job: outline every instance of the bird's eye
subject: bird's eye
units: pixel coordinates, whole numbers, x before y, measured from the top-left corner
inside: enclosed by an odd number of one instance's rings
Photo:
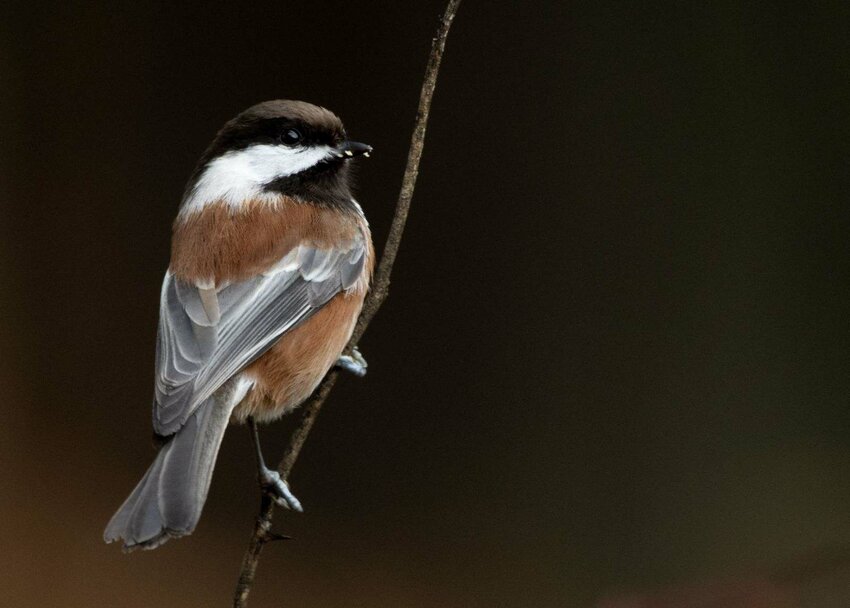
[[[296,144],[302,140],[302,135],[299,130],[294,128],[290,128],[283,132],[281,136],[282,142],[288,145],[292,145]]]

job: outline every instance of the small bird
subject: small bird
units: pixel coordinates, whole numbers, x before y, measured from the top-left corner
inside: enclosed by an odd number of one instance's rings
[[[340,356],[354,328],[373,274],[374,254],[368,222],[351,192],[350,165],[353,158],[370,155],[371,146],[349,140],[340,118],[328,110],[302,101],[274,100],[254,105],[225,124],[203,155],[186,188],[173,230],[170,264],[161,289],[152,426],[160,446],[153,464],[107,525],[104,535],[105,542],[123,541],[125,550],[150,549],[193,531],[201,515],[224,432],[230,422],[249,422],[256,448],[260,485],[279,505],[299,512],[303,509],[283,479],[264,464],[255,422],[272,422],[307,399],[334,364],[362,376],[367,364],[360,354]]]

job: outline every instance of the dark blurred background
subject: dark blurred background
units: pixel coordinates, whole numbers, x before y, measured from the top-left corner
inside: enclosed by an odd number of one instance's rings
[[[360,345],[371,366],[367,379],[344,378],[323,412],[292,477],[307,514],[278,517],[277,526],[297,539],[266,548],[252,606],[482,607],[656,605],[645,595],[727,581],[765,580],[794,606],[850,606],[850,372],[847,235],[850,42],[848,4],[560,2],[513,3],[466,0],[454,25],[436,95],[420,179],[389,299]],[[232,428],[225,440],[205,513],[194,535],[152,552],[126,555],[100,541],[103,527],[151,461],[150,404],[159,288],[169,255],[170,225],[192,165],[222,123],[254,102],[286,96],[326,105],[344,118],[349,132],[377,150],[360,168],[359,197],[382,244],[402,173],[424,65],[443,2],[55,3],[6,2],[0,22],[0,303],[4,323],[0,336],[0,585],[6,606],[228,606],[259,499],[246,429]],[[265,430],[266,450],[277,459],[292,421]]]

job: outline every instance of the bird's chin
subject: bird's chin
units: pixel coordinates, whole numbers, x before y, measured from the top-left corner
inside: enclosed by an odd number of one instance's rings
[[[289,196],[297,200],[306,200],[320,204],[335,206],[344,206],[350,204],[351,194],[349,186],[351,159],[330,158],[322,161],[311,167],[294,175],[282,176],[264,185],[265,192],[273,192]]]
[[[350,159],[346,157],[342,157],[334,155],[326,157],[313,166],[301,172],[305,177],[316,176],[325,173],[337,171],[346,165]]]

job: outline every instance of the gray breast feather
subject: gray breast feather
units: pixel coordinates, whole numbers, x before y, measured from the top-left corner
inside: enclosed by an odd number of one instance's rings
[[[365,264],[365,243],[358,241],[345,248],[320,249],[299,245],[267,273],[219,289],[217,293],[220,317],[217,323],[210,322],[196,286],[182,281],[167,273],[162,287],[156,362],[156,377],[153,414],[153,423],[156,433],[166,436],[178,431],[196,409],[231,377],[262,355],[279,337],[311,316],[337,294],[354,286],[361,275]]]

